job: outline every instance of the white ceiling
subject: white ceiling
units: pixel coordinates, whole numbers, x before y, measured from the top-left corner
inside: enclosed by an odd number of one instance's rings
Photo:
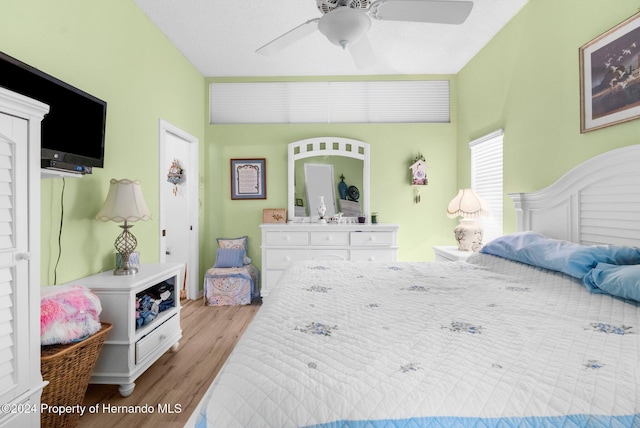
[[[189,0],[185,1],[165,0],[134,0],[141,9],[200,72],[207,77],[242,76],[275,76],[415,74],[455,74],[523,7],[527,0],[473,0],[474,6],[468,19],[461,25],[432,24],[373,20],[368,36],[378,60],[377,64],[366,69],[357,69],[349,53],[332,44],[320,33],[316,32],[273,56],[256,55],[255,50],[277,37],[310,19],[321,17],[314,0]]]

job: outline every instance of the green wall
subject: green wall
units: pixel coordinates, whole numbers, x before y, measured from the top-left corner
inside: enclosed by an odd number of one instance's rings
[[[451,79],[452,99],[452,120],[450,124],[289,124],[263,125],[207,125],[206,138],[208,150],[207,163],[218,167],[208,169],[206,181],[207,194],[212,197],[207,200],[207,224],[211,225],[204,263],[212,264],[215,258],[215,237],[249,236],[249,255],[260,266],[260,225],[264,208],[287,208],[287,143],[307,138],[325,136],[338,136],[365,141],[371,145],[371,210],[379,213],[379,222],[400,224],[399,239],[399,260],[433,260],[432,245],[455,244],[452,231],[456,223],[447,218],[445,212],[448,202],[456,194],[456,120],[455,109],[456,89],[455,78],[451,76],[375,76],[368,79]],[[231,158],[266,158],[267,200],[230,200],[230,162]],[[429,184],[421,189],[421,204],[414,204],[414,190],[410,183],[409,167],[420,152],[425,156],[428,167]],[[319,77],[315,78],[283,78],[280,80],[331,80],[350,79],[350,77]],[[261,81],[278,79],[244,78],[240,79],[208,79],[208,81]]]
[[[614,3],[595,0],[532,0],[457,76],[383,76],[353,77],[204,79],[131,0],[113,0],[108,2],[26,0],[0,3],[0,50],[109,102],[105,168],[79,179],[42,180],[42,284],[53,283],[64,194],[60,259],[57,269],[57,284],[110,268],[114,262],[112,244],[119,231],[115,223],[100,223],[93,218],[103,202],[111,178],[140,178],[148,204],[156,218],[158,210],[158,119],[164,119],[200,139],[201,159],[200,257],[201,272],[215,260],[216,237],[250,236],[250,254],[259,266],[262,208],[286,208],[286,179],[287,143],[314,136],[341,136],[370,142],[372,159],[372,210],[379,212],[381,222],[400,223],[400,260],[433,260],[432,245],[453,244],[452,229],[456,223],[444,215],[445,207],[458,188],[469,184],[469,141],[501,127],[505,129],[505,192],[531,191],[546,186],[578,163],[610,149],[637,143],[639,120],[583,134],[579,130],[578,48],[638,11],[637,1],[621,0]],[[452,120],[450,124],[271,125],[207,125],[208,82],[221,81],[387,79],[450,79],[452,83]],[[267,158],[267,200],[231,201],[229,158],[260,157]],[[134,225],[143,262],[157,262],[159,240],[157,219]],[[422,202],[415,205],[408,167],[419,152],[427,158],[429,185],[422,188]],[[515,218],[510,199],[505,198],[505,231],[515,230]]]
[[[458,73],[458,181],[461,187],[469,184],[470,155],[467,143],[498,128],[504,128],[504,187],[506,193],[535,191],[547,186],[573,167],[587,159],[615,148],[639,143],[640,121],[633,121],[581,134],[580,129],[579,47],[638,12],[638,2],[629,0],[606,2],[599,0],[530,0],[513,20]],[[506,196],[504,206],[505,232],[515,232],[515,214],[511,200]]]
[[[113,242],[121,230],[115,222],[102,223],[94,219],[104,200],[111,178],[128,178],[141,180],[146,201],[154,217],[151,221],[136,223],[132,231],[138,240],[138,247],[143,262],[157,262],[159,257],[158,190],[158,120],[163,119],[199,138],[203,156],[206,87],[204,78],[177,50],[131,0],[113,0],[102,2],[79,0],[19,0],[0,3],[0,50],[108,102],[105,169],[94,169],[94,173],[80,178],[42,180],[41,283],[48,284],[65,282],[114,267]],[[59,263],[58,236],[61,228],[61,249]],[[64,195],[64,216],[61,200]]]

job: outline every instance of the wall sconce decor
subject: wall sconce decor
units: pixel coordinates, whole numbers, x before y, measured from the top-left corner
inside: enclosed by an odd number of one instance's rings
[[[121,257],[122,263],[122,267],[115,269],[114,275],[132,275],[137,273],[138,269],[130,264],[130,256],[137,247],[137,241],[135,237],[129,230],[132,226],[128,223],[141,220],[145,221],[150,219],[151,215],[143,196],[139,181],[126,179],[119,180],[110,179],[110,187],[105,202],[102,208],[96,216],[96,220],[107,221],[124,222],[124,225],[120,226],[124,231],[116,238],[114,245]]]
[[[178,189],[178,184],[182,183],[184,179],[183,170],[179,163],[177,159],[174,159],[169,169],[167,176],[167,181],[174,185],[173,193],[176,197]]]
[[[423,186],[428,184],[427,173],[427,167],[425,159],[420,153],[414,160],[409,168],[411,171],[411,184],[414,186]],[[420,203],[420,187],[414,187],[414,203]]]

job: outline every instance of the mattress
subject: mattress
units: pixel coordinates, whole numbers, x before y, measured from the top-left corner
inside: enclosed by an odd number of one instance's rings
[[[474,254],[465,262],[444,263],[308,261],[289,267],[238,343],[191,418],[187,426],[230,427],[511,427],[522,426],[609,427],[640,427],[640,309],[636,302],[589,293],[579,281],[567,275],[484,254]]]

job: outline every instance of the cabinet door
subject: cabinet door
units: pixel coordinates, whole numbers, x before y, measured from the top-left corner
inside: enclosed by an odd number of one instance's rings
[[[28,266],[28,213],[27,164],[28,120],[0,113],[0,402],[6,403],[29,389],[28,359],[23,356],[29,355],[29,338],[25,328],[28,322],[29,305]],[[25,334],[19,334],[18,328],[22,328]]]

